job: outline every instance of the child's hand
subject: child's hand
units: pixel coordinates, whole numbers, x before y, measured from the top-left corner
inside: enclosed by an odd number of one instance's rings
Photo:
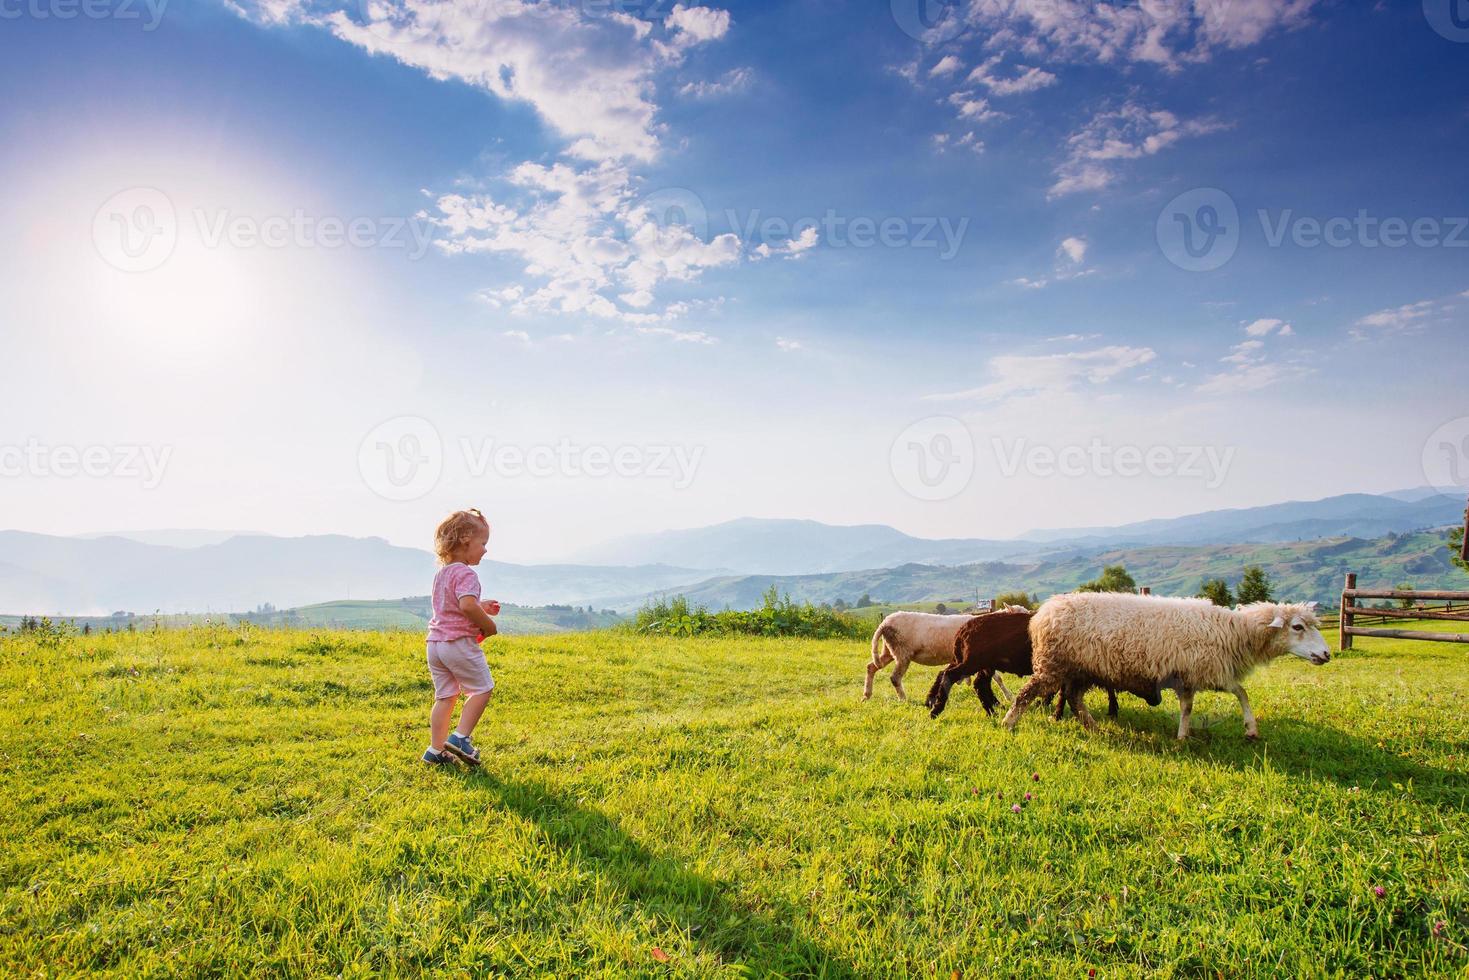
[[[481,603],[481,607],[487,615],[494,616],[499,614],[501,610],[501,606],[499,602],[495,600],[486,600]]]

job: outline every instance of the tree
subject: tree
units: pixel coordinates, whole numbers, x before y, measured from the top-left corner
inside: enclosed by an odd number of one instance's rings
[[[1136,592],[1137,588],[1135,581],[1122,564],[1105,566],[1099,578],[1084,583],[1076,589],[1080,592]]]
[[[858,600],[856,604],[856,608],[866,608],[875,605],[870,595],[870,594],[864,592]]]
[[[1234,599],[1226,582],[1223,578],[1204,579],[1198,593],[1198,597],[1209,599],[1214,605],[1228,608],[1234,606]]]
[[[1014,591],[1000,594],[994,598],[994,608],[998,610],[1011,605],[1019,605],[1034,611],[1040,604],[1025,591]]]
[[[1410,597],[1402,597],[1397,600],[1398,607],[1405,610],[1412,609],[1415,604],[1415,600]],[[1403,582],[1395,585],[1393,590],[1400,591],[1412,591],[1414,587],[1411,582]]]
[[[1273,587],[1271,581],[1260,566],[1252,565],[1245,568],[1242,578],[1236,590],[1238,602],[1241,605],[1256,602],[1273,600]]]
[[[945,603],[940,602],[936,604],[935,611],[938,614],[943,615],[948,613],[948,609]]]
[[[833,609],[839,612],[844,612],[850,607],[844,598],[838,598],[833,604]]]
[[[1466,562],[1462,556],[1463,541],[1465,531],[1463,527],[1457,527],[1452,530],[1447,543],[1452,555],[1451,559],[1453,564],[1465,572],[1469,572],[1469,562]]]

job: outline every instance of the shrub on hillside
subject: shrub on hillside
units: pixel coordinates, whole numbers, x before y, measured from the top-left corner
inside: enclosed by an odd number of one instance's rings
[[[721,635],[791,636],[811,638],[867,638],[871,632],[871,625],[838,610],[816,607],[809,603],[795,604],[788,595],[780,597],[772,585],[764,594],[761,607],[753,610],[725,610],[712,613],[701,605],[691,605],[685,596],[664,597],[646,604],[637,611],[629,627],[635,632],[674,636]]]
[[[1135,581],[1122,564],[1105,566],[1101,574],[1097,579],[1081,584],[1076,591],[1081,592],[1137,592],[1137,586]]]
[[[1037,609],[1039,605],[1037,600],[1024,591],[1004,592],[994,598],[992,608],[999,610],[1011,605],[1023,606],[1033,611]]]

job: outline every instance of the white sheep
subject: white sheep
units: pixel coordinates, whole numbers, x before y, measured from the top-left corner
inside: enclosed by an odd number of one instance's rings
[[[1180,704],[1179,739],[1188,736],[1194,692],[1201,690],[1227,691],[1239,698],[1247,738],[1258,738],[1256,721],[1241,680],[1255,668],[1287,653],[1319,665],[1331,659],[1315,614],[1316,604],[1255,603],[1231,610],[1204,600],[1131,595],[1127,593],[1075,593],[1055,596],[1045,602],[1029,623],[1034,676],[1018,693],[1003,723],[1012,730],[1031,701],[1064,691],[1077,717],[1089,728],[1095,724],[1077,693],[1090,682],[1133,691],[1150,685],[1175,688]]]
[[[966,614],[948,615],[898,610],[885,617],[874,632],[871,643],[871,662],[867,665],[863,700],[871,698],[875,674],[889,663],[896,663],[890,679],[899,697],[906,700],[902,678],[912,663],[928,666],[945,666],[954,661],[955,641],[958,630],[975,617]],[[1008,699],[1009,693],[997,678],[1001,690]],[[1007,610],[1028,611],[1021,607],[1009,606]]]

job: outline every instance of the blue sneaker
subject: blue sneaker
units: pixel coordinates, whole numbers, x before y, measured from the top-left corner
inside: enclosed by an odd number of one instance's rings
[[[469,737],[453,732],[448,737],[445,743],[445,750],[467,763],[474,766],[480,765],[480,752],[473,744]]]
[[[431,747],[425,751],[422,757],[422,761],[430,765],[451,765],[456,764],[455,757],[447,752],[435,752]]]

